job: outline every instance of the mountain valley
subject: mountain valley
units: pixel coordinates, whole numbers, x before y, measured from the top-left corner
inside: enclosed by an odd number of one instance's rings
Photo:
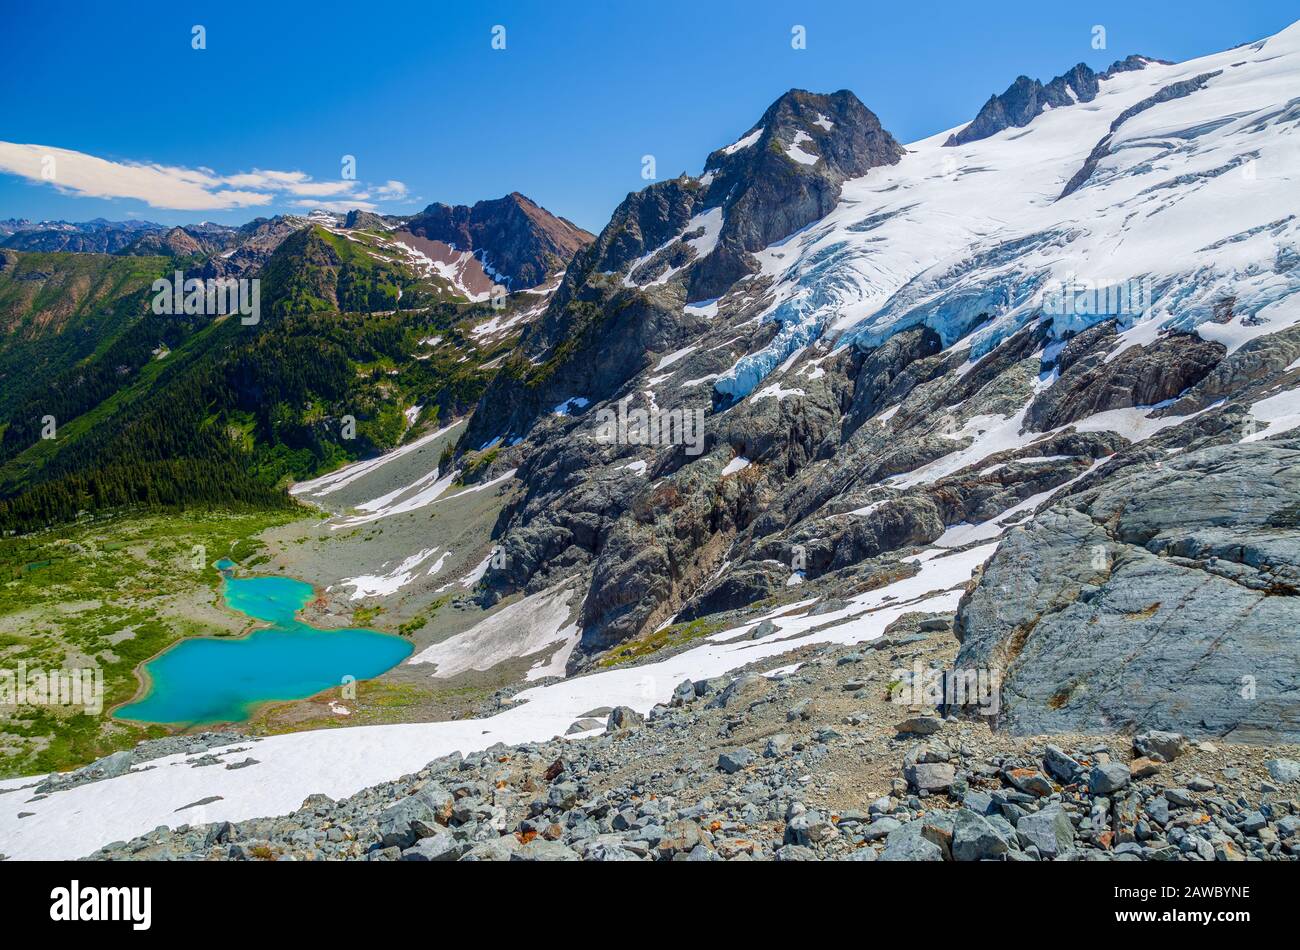
[[[0,221],[0,652],[7,665],[101,667],[106,701],[101,714],[0,712],[0,853],[10,858],[485,860],[1295,860],[1300,853],[1300,27],[1183,64],[1132,55],[1097,73],[1083,63],[1045,83],[1022,76],[961,126],[901,144],[853,92],[787,91],[692,174],[630,192],[595,236],[519,194],[401,216],[323,211],[226,226]],[[231,577],[292,577],[313,587],[299,619],[320,631],[362,628],[405,639],[410,655],[378,676],[261,704],[240,722],[146,723],[113,714],[151,689],[149,662],[187,637],[241,637],[256,627],[223,600]],[[260,280],[259,319],[151,312],[154,283],[187,277]]]

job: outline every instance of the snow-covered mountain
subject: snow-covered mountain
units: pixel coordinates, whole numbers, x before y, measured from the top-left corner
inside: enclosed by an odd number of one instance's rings
[[[748,134],[711,156],[703,177],[675,179],[629,197],[589,251],[575,259],[555,300],[522,341],[533,365],[499,376],[480,403],[462,445],[473,449],[495,437],[519,445],[498,457],[490,474],[517,467],[528,492],[499,534],[508,565],[486,576],[498,593],[539,589],[579,572],[590,587],[582,618],[587,655],[648,632],[675,615],[698,617],[772,596],[784,582],[769,565],[789,560],[791,545],[832,549],[800,576],[807,579],[932,533],[876,529],[870,544],[835,519],[896,488],[929,485],[997,455],[1041,445],[1072,433],[1097,433],[1092,460],[1195,418],[1184,435],[1240,424],[1278,434],[1295,424],[1292,329],[1300,318],[1298,303],[1295,85],[1300,26],[1264,41],[1179,65],[1132,59],[1097,78],[1090,100],[1046,109],[1025,123],[964,144],[948,145],[953,129],[908,146],[898,158],[878,146],[857,178],[808,178],[844,148],[878,134],[847,136],[835,118],[867,111],[840,98],[788,93]],[[692,292],[724,233],[769,233],[788,214],[785,201],[735,202],[736,186],[717,177],[718,162],[761,147],[785,161],[749,166],[745,194],[792,195],[835,186],[840,194],[833,208],[754,252],[737,249],[729,283],[717,298],[700,300]],[[621,404],[654,414],[704,411],[704,452],[692,457],[679,445],[600,441],[596,430],[601,411]],[[934,535],[972,515],[969,501],[944,500]],[[649,487],[609,489],[614,472],[645,471]],[[547,409],[577,397],[586,401],[583,413],[556,415]],[[686,500],[673,511],[660,504],[668,484]],[[858,117],[855,128],[872,130],[874,118]],[[748,487],[720,488],[734,474]],[[763,465],[729,469],[737,457]]]
[[[1103,78],[1093,100],[1046,110],[1022,128],[1011,127],[987,138],[952,146],[947,130],[908,146],[902,161],[849,183],[835,212],[759,255],[772,297],[760,317],[782,327],[774,340],[724,373],[714,388],[733,397],[745,395],[797,348],[820,339],[872,348],[908,327],[928,325],[948,347],[961,341],[977,359],[1032,320],[1050,320],[1054,340],[1110,319],[1119,319],[1119,349],[1177,327],[1235,349],[1256,336],[1284,329],[1300,319],[1300,309],[1289,299],[1300,287],[1295,257],[1300,205],[1300,103],[1295,99],[1300,32],[1294,27],[1263,42],[1173,66],[1153,62]],[[1151,299],[1119,312],[1107,288],[1148,287]],[[1068,301],[1070,283],[1077,285],[1079,307]]]

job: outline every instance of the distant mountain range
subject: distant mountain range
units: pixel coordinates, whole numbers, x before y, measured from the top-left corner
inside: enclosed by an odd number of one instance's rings
[[[484,292],[499,278],[510,290],[539,286],[593,236],[516,192],[496,200],[479,202],[472,207],[433,204],[415,216],[391,216],[356,210],[344,214],[316,209],[305,215],[287,215],[256,219],[238,227],[207,222],[169,227],[145,220],[111,221],[101,218],[85,222],[0,220],[0,248],[25,251],[114,254],[192,259],[215,257],[208,269],[211,274],[237,275],[249,273],[262,266],[284,237],[313,223],[333,228],[401,231],[427,242],[434,257],[447,263],[464,257],[465,280]]]

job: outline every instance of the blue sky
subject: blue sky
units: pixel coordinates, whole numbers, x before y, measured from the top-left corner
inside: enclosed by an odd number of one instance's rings
[[[641,157],[654,154],[660,177],[699,172],[707,152],[740,136],[781,91],[852,89],[904,143],[971,119],[985,99],[1022,73],[1046,80],[1082,60],[1097,69],[1133,52],[1174,60],[1191,58],[1276,32],[1297,17],[1294,2],[1182,0],[1178,3],[1089,2],[1085,4],[897,2],[635,2],[391,3],[69,3],[0,1],[0,62],[6,63],[0,113],[0,165],[29,174],[0,173],[0,218],[146,218],[169,224],[208,220],[232,223],[334,201],[408,214],[434,200],[463,204],[517,190],[595,232],[627,192],[643,187]],[[79,196],[55,188],[31,171],[43,154],[55,155],[55,178],[114,198]],[[206,50],[191,49],[192,25],[206,27]],[[356,158],[356,180],[340,180],[344,155]],[[807,48],[791,49],[791,28],[806,27]],[[1091,48],[1095,25],[1105,26],[1107,49]],[[505,26],[506,49],[491,48],[495,25]],[[18,151],[4,143],[42,146]]]

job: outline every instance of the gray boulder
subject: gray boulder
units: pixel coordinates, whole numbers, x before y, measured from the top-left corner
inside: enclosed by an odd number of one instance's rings
[[[742,770],[754,761],[756,755],[750,750],[744,747],[735,749],[725,750],[718,755],[717,768],[728,774],[733,774]]]
[[[1179,733],[1156,730],[1151,730],[1135,736],[1133,742],[1134,749],[1139,755],[1148,757],[1158,755],[1168,762],[1174,761],[1187,747],[1187,739]]]
[[[942,727],[944,721],[935,716],[922,715],[908,718],[898,723],[895,728],[899,734],[931,735],[939,731]]]
[[[469,844],[458,840],[451,832],[444,831],[420,840],[414,846],[404,849],[401,854],[401,861],[457,861],[469,850]]]
[[[435,835],[450,817],[452,801],[446,790],[435,786],[427,786],[423,790],[405,798],[381,812],[377,822],[382,847],[408,848],[419,839]]]
[[[518,849],[521,845],[518,838],[513,833],[502,836],[478,843],[468,850],[459,860],[468,862],[481,861],[508,861],[514,851]]]
[[[1111,762],[1094,765],[1089,773],[1089,791],[1094,795],[1109,795],[1127,785],[1130,779],[1130,770],[1128,765],[1118,762]]]
[[[579,854],[560,841],[552,841],[538,837],[512,851],[510,855],[510,861],[575,861],[580,860]]]
[[[629,707],[623,706],[617,706],[609,714],[606,726],[606,733],[611,734],[625,731],[639,727],[645,723],[645,717]]]
[[[944,848],[927,835],[924,822],[918,820],[909,823],[890,833],[886,840],[886,846],[879,856],[880,861],[916,861],[941,862],[945,860]]]
[[[1043,762],[1044,767],[1047,772],[1059,781],[1065,784],[1071,784],[1077,781],[1084,771],[1083,767],[1072,757],[1055,745],[1048,745],[1045,751]]]
[[[1266,761],[1265,766],[1270,776],[1274,781],[1285,784],[1300,781],[1300,761],[1276,758]]]
[[[1054,803],[1036,812],[1021,816],[1015,827],[1017,838],[1022,848],[1035,847],[1043,858],[1054,858],[1068,851],[1072,846],[1074,839],[1074,830],[1069,818],[1060,805]]]
[[[917,763],[906,767],[905,776],[910,787],[919,792],[933,792],[945,790],[950,787],[955,779],[955,769],[950,763]]]
[[[951,849],[953,859],[957,861],[974,861],[994,859],[1010,850],[1007,842],[989,821],[974,811],[962,807],[956,813]]]

